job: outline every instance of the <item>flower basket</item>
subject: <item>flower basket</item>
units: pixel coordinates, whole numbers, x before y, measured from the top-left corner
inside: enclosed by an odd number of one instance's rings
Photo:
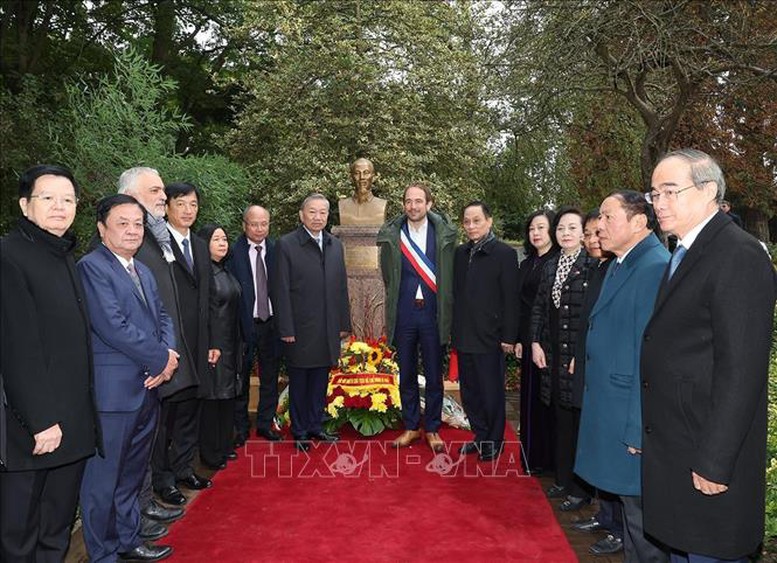
[[[398,367],[393,358],[393,353],[383,337],[376,341],[359,341],[352,337],[344,346],[337,367],[331,371],[327,393],[327,419],[324,425],[326,430],[333,431],[348,423],[362,436],[374,436],[388,428],[397,428],[401,420],[401,408],[398,383]]]

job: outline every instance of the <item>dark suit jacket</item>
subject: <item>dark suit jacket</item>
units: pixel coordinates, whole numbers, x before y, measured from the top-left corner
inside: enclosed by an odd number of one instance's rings
[[[21,218],[17,227],[0,240],[0,345],[5,405],[5,416],[0,421],[0,433],[6,436],[5,466],[10,470],[36,470],[60,466],[93,455],[99,443],[99,427],[93,397],[93,377],[88,318],[82,286],[72,254],[76,240],[68,234],[58,237],[40,228],[25,218]],[[35,434],[59,423],[63,435],[60,446],[53,452],[43,455],[32,455]]]
[[[337,362],[340,352],[340,331],[351,332],[351,324],[347,282],[342,242],[323,231],[323,252],[301,225],[297,230],[283,236],[277,241],[275,266],[270,282],[270,290],[280,337],[294,336],[297,342],[283,345],[287,364],[294,367],[305,368],[332,366]]]
[[[777,284],[773,267],[759,243],[719,211],[699,234],[671,279],[662,283],[652,316],[644,334],[642,358],[643,444],[643,506],[645,530],[674,549],[726,559],[738,558],[752,552],[763,539],[764,527],[768,361]],[[710,497],[693,489],[691,470],[714,482],[728,484],[728,491]]]
[[[499,352],[501,342],[513,344],[517,341],[518,333],[517,281],[518,263],[516,251],[505,243],[495,239],[485,244],[470,260],[471,243],[462,244],[456,249],[454,257],[453,302],[453,346],[460,352],[477,354]]]
[[[175,349],[174,333],[171,319],[164,310],[153,275],[147,267],[135,259],[134,263],[145,297],[144,302],[129,274],[116,257],[103,244],[79,260],[78,266],[84,285],[92,327],[97,409],[104,412],[131,412],[140,408],[146,393],[153,392],[145,389],[142,382],[149,376],[155,376],[161,373],[168,361],[168,349]]]
[[[142,245],[134,257],[150,269],[157,283],[159,294],[165,309],[172,321],[175,334],[176,350],[179,354],[179,365],[172,379],[158,388],[160,397],[164,398],[199,384],[194,357],[185,338],[181,317],[181,307],[179,300],[177,283],[174,274],[174,263],[167,263],[162,250],[155,238],[147,228]],[[171,245],[175,245],[175,241],[171,241]]]
[[[212,338],[209,331],[209,315],[214,296],[212,292],[213,282],[213,272],[207,243],[191,231],[190,236],[192,256],[194,264],[192,272],[189,269],[180,247],[171,235],[171,244],[176,260],[171,266],[177,289],[183,335],[193,362],[192,372],[196,379],[197,385],[208,375],[208,352]],[[206,390],[201,388],[200,395]]]
[[[226,268],[240,283],[242,290],[240,306],[240,319],[243,336],[247,341],[253,333],[255,295],[254,284],[254,277],[249,255],[249,243],[245,235],[241,235],[234,243],[226,263]],[[266,238],[266,251],[265,262],[267,269],[268,287],[269,291],[269,281],[273,273],[275,256],[275,241]]]

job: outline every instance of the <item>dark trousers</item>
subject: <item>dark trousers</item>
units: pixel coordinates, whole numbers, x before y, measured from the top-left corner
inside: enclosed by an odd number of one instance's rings
[[[291,426],[292,433],[295,439],[300,440],[306,439],[310,434],[320,433],[322,429],[322,419],[324,415],[328,382],[329,367],[307,368],[302,368],[287,366],[287,370],[289,378],[289,399]]]
[[[162,401],[160,421],[156,439],[153,448],[151,463],[153,488],[158,491],[175,485],[176,480],[181,480],[190,476],[193,472],[193,462],[199,436],[198,428],[199,420],[199,413],[201,400],[194,398],[178,401],[168,398]]]
[[[486,451],[492,448],[501,448],[503,442],[506,421],[505,388],[505,359],[502,351],[498,350],[492,353],[476,354],[459,352],[459,372],[462,402],[473,432],[475,442],[481,445],[481,450]]]
[[[428,307],[398,311],[398,319],[395,331],[395,337],[400,375],[400,394],[404,427],[408,430],[418,430],[420,426],[420,395],[418,383],[418,351],[420,347],[426,383],[424,427],[427,432],[436,432],[440,429],[443,397],[442,364],[442,348],[440,344],[436,316],[432,308]]]
[[[243,363],[243,376],[241,380],[240,396],[235,400],[234,423],[237,435],[248,438],[250,426],[248,410],[250,378],[255,357],[258,357],[260,373],[259,378],[260,382],[256,424],[257,428],[266,430],[271,428],[278,404],[278,377],[280,356],[275,318],[272,317],[266,321],[254,320],[254,333],[246,338],[247,348]]]
[[[536,367],[533,362],[530,342],[524,342],[523,347],[523,352],[521,364],[520,399],[520,438],[524,461],[529,471],[534,472],[549,471],[555,468],[553,447],[555,432],[555,420],[552,409],[544,404],[540,397],[540,388],[541,372]]]
[[[139,497],[148,465],[159,412],[159,403],[155,393],[147,393],[141,408],[131,412],[99,412],[103,437],[104,457],[95,456],[87,462],[80,493],[81,513],[84,541],[91,562],[115,561],[118,552],[130,551],[143,542],[139,537],[140,521],[140,510]]]
[[[599,491],[599,509],[595,517],[612,535],[623,540],[624,533],[623,518],[623,511],[619,497],[610,493],[603,491]]]
[[[581,409],[561,407],[555,400],[553,406],[556,423],[555,457],[556,461],[556,483],[566,488],[568,495],[576,497],[591,497],[590,492],[580,479],[573,472],[576,451]]]
[[[207,465],[216,466],[226,461],[227,456],[232,450],[234,399],[207,399],[202,401],[199,431],[200,459]]]
[[[0,561],[19,563],[59,563],[64,560],[70,541],[71,528],[74,521],[79,489],[86,461],[81,461],[50,469],[23,471],[0,472]]]
[[[669,552],[657,542],[644,534],[642,507],[642,497],[634,496],[620,496],[623,507],[624,537],[624,545],[625,561],[629,563],[633,562],[644,563],[669,563]]]

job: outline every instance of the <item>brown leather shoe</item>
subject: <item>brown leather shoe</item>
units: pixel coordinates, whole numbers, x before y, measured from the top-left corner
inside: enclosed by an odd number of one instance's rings
[[[420,438],[420,431],[416,430],[405,430],[398,438],[393,441],[392,446],[395,448],[407,447]]]
[[[432,450],[436,453],[443,452],[445,448],[444,443],[440,436],[437,432],[426,432],[426,438],[427,442]]]

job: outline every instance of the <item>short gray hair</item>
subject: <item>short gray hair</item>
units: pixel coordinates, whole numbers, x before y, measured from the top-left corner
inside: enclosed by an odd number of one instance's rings
[[[132,191],[135,187],[139,177],[145,174],[153,174],[160,176],[159,172],[155,169],[149,167],[139,166],[140,167],[135,167],[125,170],[120,176],[117,183],[118,187],[118,193],[124,194]]]
[[[329,200],[323,194],[319,193],[312,193],[305,198],[300,207],[300,211],[304,210],[307,205],[314,200],[324,200],[327,204],[327,210],[330,206]]]
[[[710,182],[715,182],[717,186],[716,200],[718,203],[722,202],[725,195],[726,185],[722,170],[716,161],[711,156],[704,152],[699,150],[689,148],[685,148],[669,152],[659,160],[659,164],[665,160],[672,158],[677,158],[681,159],[689,165],[691,170],[691,178],[698,189],[702,189],[703,185]]]

